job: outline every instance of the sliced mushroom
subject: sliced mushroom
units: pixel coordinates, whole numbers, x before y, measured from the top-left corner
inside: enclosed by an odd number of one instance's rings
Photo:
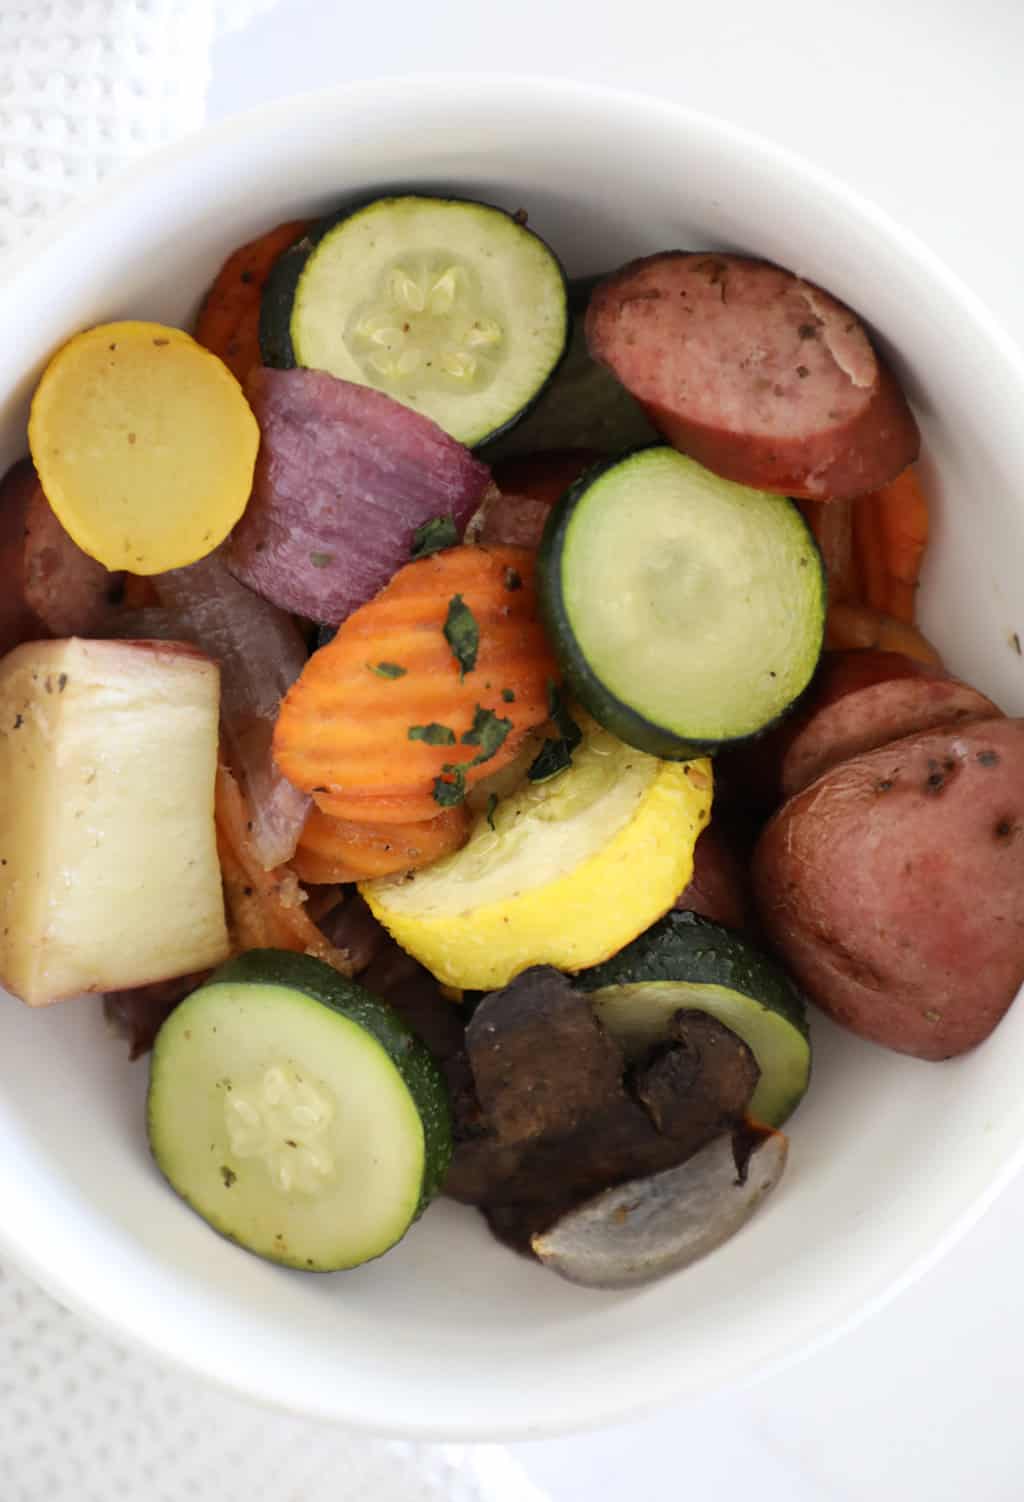
[[[476,1008],[466,1030],[466,1046],[481,1107],[501,1144],[527,1143],[571,1132],[621,1094],[621,1079],[625,1065],[622,1051],[601,1026],[587,997],[576,991],[565,977],[551,967],[539,966],[526,970],[500,991],[489,994]]]
[[[681,1011],[672,1019],[666,1038],[627,1068],[620,1046],[606,1033],[588,1000],[551,967],[534,967],[479,1003],[465,1032],[465,1052],[445,1065],[453,1095],[456,1146],[444,1191],[452,1197],[481,1207],[496,1238],[530,1256],[532,1239],[610,1186],[640,1180],[677,1166],[718,1135],[741,1122],[758,1081],[759,1069],[746,1044],[704,1012]]]
[[[722,1134],[679,1166],[605,1191],[565,1214],[547,1230],[531,1237],[532,1251],[546,1266],[572,1282],[596,1288],[623,1288],[651,1282],[690,1265],[725,1242],[742,1227],[783,1176],[789,1140],[776,1130],[762,1137],[745,1160],[746,1173],[737,1167],[738,1154],[732,1133]]]

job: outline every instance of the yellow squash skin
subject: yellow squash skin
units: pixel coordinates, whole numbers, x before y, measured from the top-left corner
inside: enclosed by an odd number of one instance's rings
[[[30,449],[46,498],[67,532],[83,551],[109,569],[151,575],[192,563],[216,549],[237,522],[249,500],[260,430],[237,380],[221,360],[179,329],[142,321],[124,321],[91,328],[72,337],[50,360],[33,398],[28,429]]]
[[[613,753],[636,792],[624,808],[608,810],[612,796],[622,802],[623,777],[608,778],[608,787],[572,816],[577,826],[572,849],[554,874],[532,881],[531,850],[541,854],[531,837],[537,821],[522,809],[523,789],[503,800],[493,817],[497,830],[490,837],[482,815],[466,848],[418,874],[430,894],[418,903],[417,875],[366,882],[359,888],[374,914],[400,944],[448,987],[479,990],[498,989],[531,965],[548,964],[570,973],[603,962],[662,916],[691,878],[695,841],[710,818],[713,784],[710,762],[705,758],[683,763],[659,761],[623,744],[589,724],[584,745],[614,746]],[[571,799],[580,759],[579,751],[572,767],[549,785],[563,802]],[[558,818],[542,816],[547,863],[558,862],[558,851],[551,849]],[[487,900],[480,901],[481,883],[473,879],[471,862],[483,857],[489,865]],[[494,894],[495,870],[507,864],[510,890]],[[504,861],[501,845],[515,846]]]

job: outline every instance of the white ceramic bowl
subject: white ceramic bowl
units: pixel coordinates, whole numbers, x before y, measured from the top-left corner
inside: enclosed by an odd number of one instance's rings
[[[785,1184],[743,1234],[693,1270],[647,1289],[618,1296],[576,1289],[497,1246],[473,1211],[441,1202],[386,1259],[349,1274],[313,1278],[276,1269],[221,1241],[170,1192],[150,1163],[141,1126],[146,1065],[130,1066],[90,1000],[33,1012],[4,997],[0,1006],[0,1231],[5,1247],[59,1297],[164,1356],[237,1390],[288,1408],[407,1436],[479,1439],[535,1435],[607,1421],[665,1400],[706,1393],[777,1368],[878,1306],[950,1244],[1017,1169],[1024,1141],[1024,1004],[1011,1012],[988,1044],[955,1064],[922,1064],[858,1043],[815,1018],[816,1069],[811,1092],[792,1123],[791,1164]],[[977,302],[916,242],[844,188],[786,153],[722,124],[661,103],[547,80],[458,78],[379,81],[281,104],[213,130],[147,162],[36,245],[0,290],[0,464],[24,452],[27,401],[44,359],[74,329],[129,315],[185,322],[226,251],[274,221],[327,209],[343,192],[382,185],[440,185],[521,207],[577,274],[608,268],[635,254],[676,246],[736,248],[772,258],[819,282],[867,316],[893,357],[922,419],[928,482],[938,510],[924,593],[923,621],[954,667],[1018,713],[1024,711],[1024,674],[1007,637],[1024,626],[1019,570],[1024,551],[1024,364]]]

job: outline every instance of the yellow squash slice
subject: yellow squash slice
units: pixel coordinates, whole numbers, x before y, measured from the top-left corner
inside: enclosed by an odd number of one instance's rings
[[[29,445],[46,497],[67,532],[84,551],[110,569],[149,575],[195,562],[218,546],[240,517],[249,499],[260,429],[238,383],[223,362],[182,331],[154,323],[129,321],[103,325],[76,335],[58,351],[45,370],[33,400],[29,424]]]
[[[570,768],[549,781],[524,784],[477,819],[468,843],[459,851],[411,875],[365,882],[359,888],[374,914],[400,944],[448,987],[489,990],[502,986],[526,968],[542,963],[573,972],[603,962],[657,920],[691,879],[694,842],[710,818],[713,785],[710,761],[665,762],[630,747],[590,721],[583,721],[584,737]]]

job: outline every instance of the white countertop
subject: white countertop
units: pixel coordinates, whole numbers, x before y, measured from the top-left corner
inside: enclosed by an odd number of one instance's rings
[[[663,95],[759,130],[842,176],[918,233],[978,292],[1024,346],[1024,281],[1020,271],[1024,225],[1024,8],[1018,0],[746,0],[715,4],[702,0],[518,0],[513,8],[456,0],[344,8],[322,0],[280,0],[278,7],[215,49],[210,111],[214,117],[276,95],[377,73],[483,69],[559,74]],[[604,1433],[511,1447],[528,1474],[558,1502],[595,1502],[689,1494],[714,1502],[750,1494],[762,1502],[846,1502],[864,1497],[1009,1502],[1022,1496],[1017,1381],[1024,1324],[1024,1284],[1018,1272],[1024,1241],[1024,1187],[1022,1180],[940,1267],[870,1323],[788,1373],[736,1397],[675,1410]]]
[[[279,95],[382,73],[500,70],[564,75],[663,95],[756,128],[845,178],[920,235],[980,294],[1024,347],[1024,283],[1020,271],[1024,221],[1024,4],[1015,0],[722,0],[628,0],[520,0],[511,8],[470,0],[394,1],[386,7],[321,0],[277,0],[277,5],[215,46],[208,114],[212,119]],[[791,1371],[742,1395],[671,1411],[603,1433],[509,1447],[528,1477],[555,1502],[613,1502],[690,1494],[710,1502],[752,1495],[759,1502],[853,1502],[854,1498],[1008,1502],[1021,1498],[1017,1403],[1024,1293],[1017,1270],[1024,1238],[1023,1179],[938,1268],[870,1323]],[[209,1499],[234,1502],[224,1474]],[[312,1492],[280,1490],[281,1502],[306,1502]],[[357,1497],[340,1482],[339,1502]]]

